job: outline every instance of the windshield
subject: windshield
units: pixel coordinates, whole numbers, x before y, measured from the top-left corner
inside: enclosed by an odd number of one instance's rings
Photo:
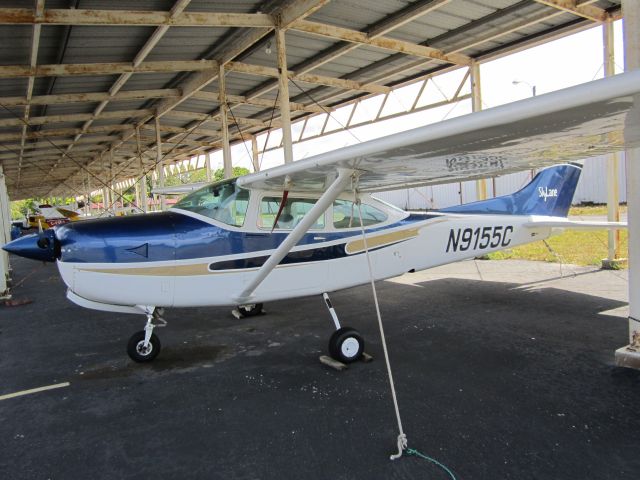
[[[243,225],[245,219],[248,206],[249,196],[249,191],[241,189],[236,186],[235,179],[232,179],[206,186],[186,196],[177,203],[173,208],[180,209],[203,215],[226,224],[239,227]]]

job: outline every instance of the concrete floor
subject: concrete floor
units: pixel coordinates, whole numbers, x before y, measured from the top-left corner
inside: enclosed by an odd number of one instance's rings
[[[355,364],[341,373],[320,364],[332,326],[320,297],[268,304],[268,315],[236,321],[225,308],[168,310],[169,327],[158,331],[164,347],[160,357],[151,365],[134,365],[124,353],[128,337],[143,326],[143,317],[87,311],[67,302],[55,267],[13,258],[14,276],[15,298],[31,298],[33,303],[20,307],[0,307],[0,395],[67,381],[70,386],[0,401],[0,479],[146,478],[225,479],[446,479],[447,475],[426,461],[413,457],[391,462],[387,456],[394,451],[397,432],[369,287],[338,292],[331,297],[343,323],[361,329],[374,362]],[[468,261],[379,283],[379,293],[403,421],[410,446],[447,464],[459,479],[635,479],[640,468],[638,400],[640,396],[640,372],[614,367],[613,351],[627,342],[627,273],[539,263],[514,261]]]

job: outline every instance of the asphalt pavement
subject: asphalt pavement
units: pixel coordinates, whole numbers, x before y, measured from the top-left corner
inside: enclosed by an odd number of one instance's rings
[[[14,258],[14,299],[31,299],[32,304],[0,308],[0,478],[5,479],[320,479],[447,479],[448,475],[430,462],[413,456],[390,462],[398,433],[369,286],[334,293],[331,298],[343,324],[360,329],[373,360],[339,372],[319,363],[333,326],[320,297],[270,303],[262,316],[237,321],[224,307],[167,310],[168,327],[157,330],[164,349],[151,365],[134,364],[125,353],[128,336],[143,327],[144,317],[84,310],[67,301],[55,266]],[[410,446],[448,466],[458,479],[636,479],[640,468],[639,372],[614,366],[614,350],[627,342],[627,272],[519,261],[469,261],[377,283],[403,426]],[[50,385],[58,388],[17,396],[8,395]]]

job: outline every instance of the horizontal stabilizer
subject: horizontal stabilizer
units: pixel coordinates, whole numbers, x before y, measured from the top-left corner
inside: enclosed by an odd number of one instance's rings
[[[623,229],[628,227],[627,222],[586,221],[578,221],[563,219],[556,220],[545,220],[529,222],[523,225],[528,228],[546,227],[571,229],[590,230],[615,229]]]

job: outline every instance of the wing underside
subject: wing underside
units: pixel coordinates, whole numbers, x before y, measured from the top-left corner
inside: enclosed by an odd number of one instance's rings
[[[344,148],[240,178],[238,184],[246,188],[282,190],[287,176],[287,184],[292,191],[323,191],[335,178],[339,168],[359,171],[358,189],[371,192],[483,178],[582,159],[640,145],[638,106],[640,102],[640,70],[623,74],[418,128]]]

